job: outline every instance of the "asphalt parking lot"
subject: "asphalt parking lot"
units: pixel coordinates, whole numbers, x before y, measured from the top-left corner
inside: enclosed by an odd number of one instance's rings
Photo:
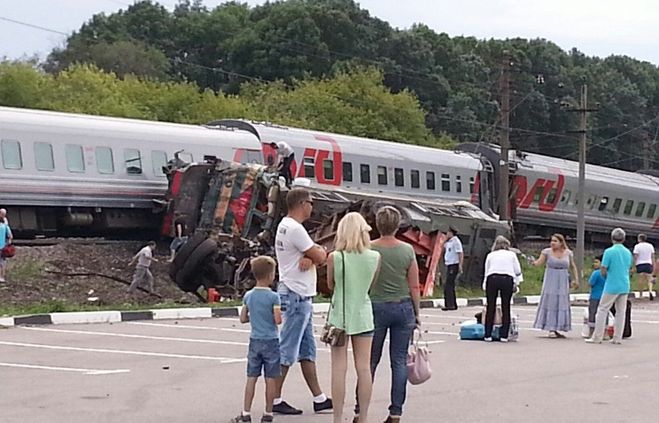
[[[21,327],[0,330],[0,421],[7,423],[81,422],[226,422],[241,409],[249,327],[232,318],[195,320],[127,322],[110,324],[60,325]],[[513,308],[520,318],[521,334],[519,342],[506,344],[458,340],[459,322],[472,317],[481,307],[464,307],[454,313],[425,308],[422,313],[425,337],[432,351],[433,377],[428,383],[409,388],[404,420],[415,422],[472,422],[495,421],[522,422],[656,422],[655,399],[659,371],[655,357],[659,349],[659,305],[643,300],[635,304],[633,314],[634,336],[620,345],[586,345],[580,336],[583,307],[573,307],[573,330],[567,339],[548,339],[544,333],[531,329],[535,307],[517,306]],[[313,415],[310,397],[297,366],[288,378],[284,398],[305,411],[303,416],[277,416],[279,422],[331,422],[329,415]],[[377,374],[371,414],[373,423],[383,421],[387,414],[389,385],[388,362],[383,362]],[[330,363],[328,350],[319,345],[318,364],[322,387],[329,393]],[[260,385],[253,411],[257,417],[263,408],[263,389]],[[351,417],[352,400],[347,398],[346,421]],[[354,385],[354,371],[349,369],[349,393]],[[318,314],[315,318],[318,332],[324,316]]]

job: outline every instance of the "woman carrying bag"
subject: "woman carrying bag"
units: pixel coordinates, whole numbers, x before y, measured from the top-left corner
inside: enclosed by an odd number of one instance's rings
[[[327,274],[329,288],[334,289],[327,324],[322,337],[331,342],[333,417],[335,423],[342,422],[346,385],[348,339],[351,340],[358,383],[358,401],[363,406],[359,422],[366,422],[372,391],[372,381],[370,359],[374,325],[372,307],[368,292],[379,268],[380,254],[369,248],[371,228],[359,213],[352,212],[345,215],[339,223],[336,236],[335,251],[329,256]],[[335,334],[343,330],[344,334]]]
[[[497,236],[491,250],[486,259],[485,266],[485,273],[483,287],[486,292],[487,302],[487,309],[484,317],[485,335],[484,341],[488,342],[492,342],[492,334],[495,318],[497,297],[501,296],[501,316],[502,324],[500,332],[500,342],[508,342],[508,336],[510,329],[511,316],[510,309],[511,298],[522,276],[521,267],[516,254],[509,250],[510,246],[510,242],[504,236]]]

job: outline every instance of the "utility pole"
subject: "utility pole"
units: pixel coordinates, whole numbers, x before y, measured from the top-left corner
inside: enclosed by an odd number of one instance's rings
[[[650,170],[650,161],[651,157],[653,157],[651,145],[651,141],[647,132],[643,137],[642,144],[643,142],[642,169],[645,170]]]
[[[578,112],[580,117],[580,123],[578,133],[580,134],[579,151],[579,169],[578,192],[577,240],[576,257],[577,272],[580,284],[582,283],[584,274],[583,270],[585,250],[585,210],[586,194],[585,190],[587,137],[587,121],[588,113],[597,111],[599,109],[588,109],[588,93],[587,86],[585,83],[581,88],[580,108],[570,108],[569,111]]]
[[[510,146],[509,137],[510,130],[509,125],[510,103],[510,78],[511,58],[508,51],[503,51],[504,55],[501,66],[500,88],[501,96],[501,107],[500,148],[501,151],[499,165],[499,215],[501,220],[509,221],[509,150]]]

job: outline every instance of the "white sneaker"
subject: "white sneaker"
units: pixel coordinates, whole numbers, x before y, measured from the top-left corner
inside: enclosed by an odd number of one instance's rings
[[[602,342],[600,339],[599,341],[592,338],[588,338],[584,340],[586,343],[597,344],[601,344]]]
[[[0,283],[5,283],[6,282],[5,278],[0,278]]]
[[[483,341],[487,342],[491,342],[493,341],[492,337],[487,337],[483,339],[485,340]]]
[[[612,344],[616,345],[620,345],[623,343],[620,341],[612,339],[610,342]]]
[[[507,343],[509,342],[508,338],[500,338],[500,342]]]

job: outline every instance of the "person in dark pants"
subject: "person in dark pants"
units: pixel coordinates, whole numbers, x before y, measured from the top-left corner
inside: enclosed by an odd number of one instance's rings
[[[511,316],[510,313],[510,305],[512,296],[521,278],[521,267],[516,254],[509,250],[510,246],[510,242],[504,236],[497,236],[491,250],[486,259],[485,266],[485,273],[483,287],[486,291],[487,305],[485,320],[485,336],[484,340],[488,342],[492,342],[492,334],[495,317],[497,296],[501,296],[502,322],[502,326],[500,332],[500,338],[501,342],[508,342],[508,336],[510,329]]]
[[[286,185],[290,187],[293,179],[291,171],[291,165],[294,159],[294,151],[291,146],[287,143],[283,141],[269,143],[271,144],[269,145],[278,152],[278,169],[280,176],[284,177],[286,181]]]
[[[444,297],[445,305],[442,310],[458,310],[455,291],[455,284],[457,276],[463,271],[463,264],[464,258],[463,247],[461,242],[457,235],[457,229],[450,227],[446,234],[447,239],[444,245],[444,262],[447,269],[446,278],[444,286]]]

